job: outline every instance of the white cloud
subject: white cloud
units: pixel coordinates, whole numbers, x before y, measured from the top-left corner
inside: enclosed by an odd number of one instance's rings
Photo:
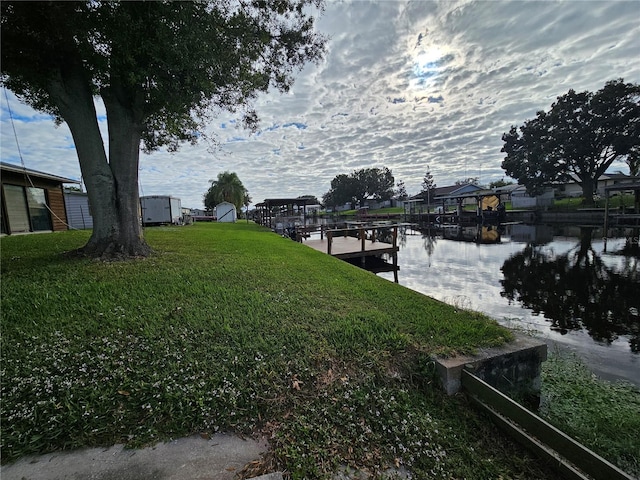
[[[523,123],[569,90],[599,90],[609,79],[620,78],[640,83],[640,24],[637,20],[637,2],[590,1],[530,2],[455,2],[347,1],[329,2],[317,28],[331,37],[325,62],[304,67],[289,94],[272,93],[259,97],[256,106],[261,119],[261,131],[252,135],[235,127],[233,115],[223,114],[206,129],[221,142],[218,150],[205,143],[183,146],[178,153],[141,154],[140,177],[142,194],[168,194],[182,198],[183,205],[199,207],[210,180],[223,170],[236,171],[256,203],[265,198],[311,194],[322,196],[335,175],[363,167],[388,166],[398,180],[404,180],[410,193],[418,191],[428,163],[438,185],[477,175],[485,183],[502,177],[501,135],[511,126]],[[21,104],[9,93],[17,133],[26,167],[79,179],[80,172],[67,126],[55,127],[49,118]],[[1,160],[18,164],[19,160],[4,98],[2,102]]]

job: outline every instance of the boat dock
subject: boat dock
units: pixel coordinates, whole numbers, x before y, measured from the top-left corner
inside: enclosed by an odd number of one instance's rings
[[[303,241],[304,244],[316,250],[344,260],[360,259],[361,265],[365,267],[373,262],[377,265],[367,269],[375,272],[394,271],[394,281],[398,283],[397,253],[399,249],[397,242],[397,226],[390,227],[376,226],[361,226],[353,228],[320,229],[320,239],[314,238]],[[381,229],[391,230],[391,243],[382,240],[380,233]],[[381,258],[383,254],[388,254],[392,260],[391,264],[384,263]],[[310,232],[307,228],[304,232],[299,232],[299,239],[308,238]],[[383,240],[389,240],[388,235]]]

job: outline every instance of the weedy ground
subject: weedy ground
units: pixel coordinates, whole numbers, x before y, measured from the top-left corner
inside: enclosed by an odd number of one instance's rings
[[[548,421],[595,452],[612,462],[633,476],[640,478],[640,399],[640,389],[634,385],[627,382],[610,382],[597,378],[576,356],[556,353],[545,362],[543,370],[543,380],[542,401],[539,414]]]
[[[272,448],[259,470],[280,469],[292,478],[328,478],[340,468],[360,469],[376,477],[389,468],[408,467],[416,478],[552,478],[550,471],[499,433],[488,420],[467,405],[464,397],[445,397],[437,386],[431,355],[465,353],[510,340],[510,332],[484,316],[441,303],[248,223],[149,228],[144,233],[155,254],[146,259],[107,263],[63,255],[87,242],[89,232],[76,231],[2,238],[1,438],[2,462],[9,462],[28,454],[118,443],[136,447],[195,433],[208,434],[223,430],[268,437]]]

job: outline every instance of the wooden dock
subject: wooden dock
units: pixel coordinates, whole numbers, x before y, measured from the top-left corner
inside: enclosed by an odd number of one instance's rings
[[[361,227],[356,228],[332,229],[324,231],[320,239],[310,239],[303,242],[306,245],[316,250],[344,260],[360,258],[363,266],[366,265],[366,257],[381,257],[385,254],[389,254],[392,258],[392,263],[387,270],[394,272],[394,279],[397,284],[398,267],[397,264],[397,253],[399,249],[397,242],[397,226],[394,226],[392,232],[392,243],[381,242],[376,239],[377,230],[384,227]],[[348,235],[357,232],[357,237],[350,236]],[[378,269],[378,271],[386,271],[383,269]]]

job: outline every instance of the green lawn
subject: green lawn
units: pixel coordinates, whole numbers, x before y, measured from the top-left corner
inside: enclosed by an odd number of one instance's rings
[[[150,258],[112,264],[62,255],[84,244],[88,231],[4,237],[1,241],[2,295],[1,382],[2,462],[11,461],[26,454],[124,442],[133,447],[195,433],[211,433],[221,430],[267,435],[271,440],[274,464],[295,478],[326,478],[341,464],[376,472],[393,465],[408,465],[418,478],[542,478],[550,475],[534,460],[503,437],[461,397],[446,398],[438,388],[430,355],[473,351],[479,347],[499,344],[510,338],[510,333],[482,315],[453,308],[250,224],[204,223],[186,227],[161,227],[146,229],[145,236],[155,252]]]
[[[577,197],[571,198],[567,197],[562,199],[556,199],[553,206],[550,208],[553,210],[576,210],[584,207],[584,197]],[[622,206],[627,208],[634,206],[634,195],[625,194],[623,195],[618,195],[612,196],[609,200],[609,208],[616,209]],[[592,208],[605,208],[606,198],[596,198],[596,199]]]

